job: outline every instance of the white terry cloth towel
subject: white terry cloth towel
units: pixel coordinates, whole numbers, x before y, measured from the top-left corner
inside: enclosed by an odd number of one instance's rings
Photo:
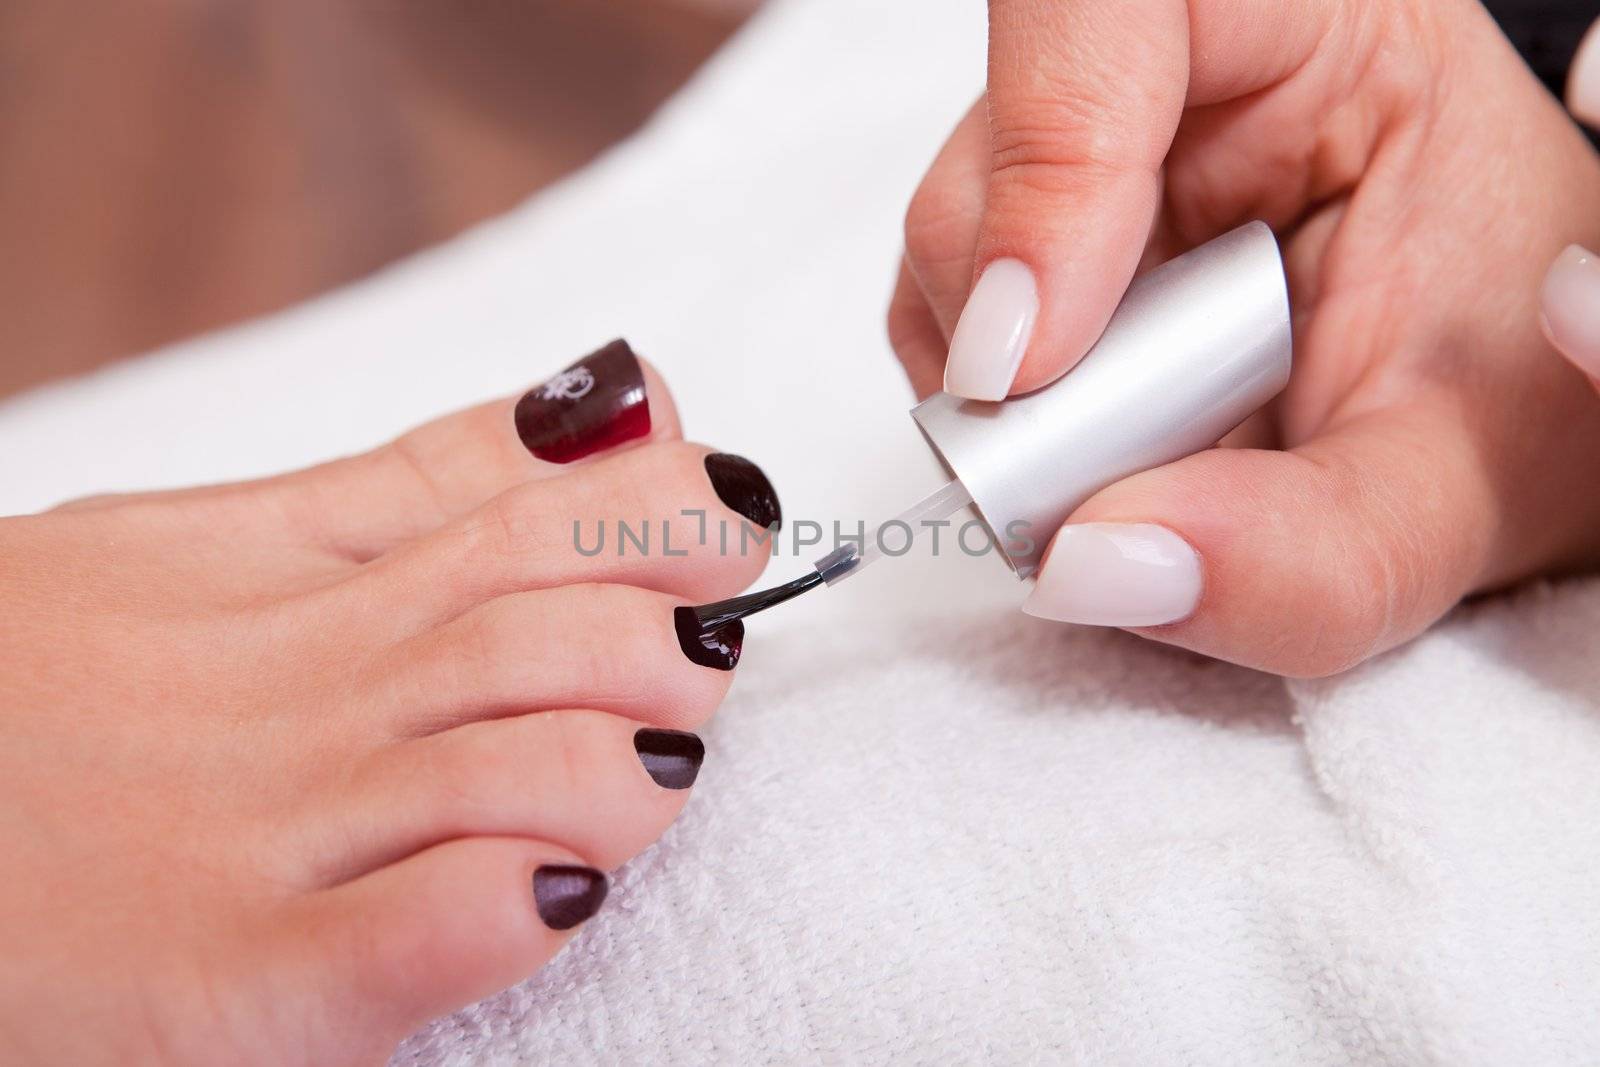
[[[1046,624],[1015,612],[1024,590],[995,561],[946,552],[894,560],[751,621],[738,681],[707,736],[708,761],[683,816],[661,842],[619,872],[610,900],[563,954],[528,982],[428,1027],[399,1049],[397,1065],[597,1063],[1572,1064],[1600,1061],[1600,582],[1537,587],[1461,610],[1421,640],[1335,680],[1291,684],[1114,633]],[[579,176],[465,238],[304,308],[18,399],[0,408],[0,510],[29,509],[89,491],[214,480],[286,468],[370,444],[445,409],[516,390],[615,335],[627,335],[672,381],[689,435],[756,459],[775,480],[791,519],[876,521],[935,487],[939,474],[903,411],[910,400],[881,330],[905,203],[928,160],[982,83],[983,5],[935,0],[777,0],[643,133]],[[803,569],[787,542],[769,577]]]

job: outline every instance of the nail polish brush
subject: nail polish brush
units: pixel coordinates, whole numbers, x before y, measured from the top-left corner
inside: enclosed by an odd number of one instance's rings
[[[701,606],[694,610],[702,631],[708,631],[784,602],[821,584],[834,585],[885,555],[878,538],[869,538],[858,545],[853,543],[840,546],[816,561],[811,571],[783,585]],[[874,528],[879,530],[902,523],[908,531],[907,548],[924,523],[945,519],[973,501],[959,480],[949,483],[900,514]]]
[[[1033,392],[998,402],[974,401],[939,392],[912,409],[911,416],[953,480],[875,530],[876,534],[841,546],[816,561],[811,572],[783,585],[693,609],[703,633],[786,601],[820,585],[833,585],[883,557],[882,530],[903,524],[909,536],[971,504],[1007,563],[1020,579],[1030,577],[1039,565],[1047,540],[1086,499],[1116,481],[1209,448],[1283,389],[1289,378],[1292,347],[1287,288],[1279,247],[1268,225],[1258,221],[1242,226],[1153,269],[1133,282],[1096,344],[1068,374]]]

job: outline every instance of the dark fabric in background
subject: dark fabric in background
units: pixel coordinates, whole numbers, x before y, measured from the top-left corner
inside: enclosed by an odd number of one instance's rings
[[[1593,0],[1484,0],[1484,4],[1533,71],[1558,99],[1562,99],[1568,70],[1583,34],[1600,14],[1600,4]],[[1595,131],[1588,131],[1591,142],[1600,146],[1600,138]]]

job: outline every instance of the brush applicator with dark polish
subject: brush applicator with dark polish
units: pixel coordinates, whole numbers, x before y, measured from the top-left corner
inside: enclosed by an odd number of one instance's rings
[[[697,631],[704,632],[718,630],[747,616],[784,602],[824,583],[824,576],[818,571],[814,570],[792,581],[763,591],[739,596],[693,608],[678,609],[692,615]]]
[[[731,671],[736,665],[741,655],[744,627],[736,614],[725,621],[713,626],[702,625],[696,613],[697,609],[689,607],[679,607],[674,610],[674,625],[681,649],[688,659],[698,665],[718,670]]]
[[[937,392],[911,411],[924,438],[954,480],[900,516],[876,528],[876,536],[842,546],[816,562],[812,572],[778,587],[679,611],[678,632],[686,651],[736,626],[745,617],[857,572],[884,554],[880,540],[886,528],[900,525],[906,548],[920,530],[972,503],[1000,556],[1020,580],[1036,572],[1050,536],[1087,500],[1109,484],[1207,449],[1278,394],[1289,381],[1293,342],[1283,261],[1271,228],[1258,220],[1218,237],[1142,275],[1132,283],[1095,345],[1070,372],[1045,387],[993,403]]]
[[[742,619],[790,600],[820,585],[833,585],[884,555],[877,543],[871,542],[860,545],[843,545],[814,562],[812,571],[779,586],[691,608],[676,608],[675,622],[681,645],[691,660],[701,664],[704,644],[737,625],[740,639],[743,635]],[[924,523],[946,518],[969,503],[971,498],[959,481],[954,480],[883,526],[903,525],[913,536]]]

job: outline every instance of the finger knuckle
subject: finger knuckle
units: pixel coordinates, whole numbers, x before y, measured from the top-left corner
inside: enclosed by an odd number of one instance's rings
[[[1068,191],[1145,166],[1152,152],[1149,131],[1127,121],[1116,108],[1095,95],[1063,85],[1046,94],[991,103],[992,176],[1001,182],[1014,181],[1047,192]]]
[[[1317,605],[1310,614],[1303,616],[1305,635],[1297,656],[1295,674],[1308,677],[1325,677],[1340,673],[1362,662],[1378,649],[1388,629],[1391,597],[1388,571],[1370,553],[1358,552],[1345,561],[1341,567],[1317,583],[1307,604]]]
[[[1365,521],[1354,534],[1348,524],[1324,535],[1309,558],[1313,586],[1301,609],[1309,623],[1297,673],[1320,677],[1341,673],[1389,646],[1397,630],[1410,615],[1409,605],[1415,603],[1427,578],[1419,545],[1414,544],[1403,522],[1389,522],[1387,512],[1358,476],[1352,481],[1343,474],[1334,476],[1340,486],[1328,506],[1338,513],[1363,515]]]

